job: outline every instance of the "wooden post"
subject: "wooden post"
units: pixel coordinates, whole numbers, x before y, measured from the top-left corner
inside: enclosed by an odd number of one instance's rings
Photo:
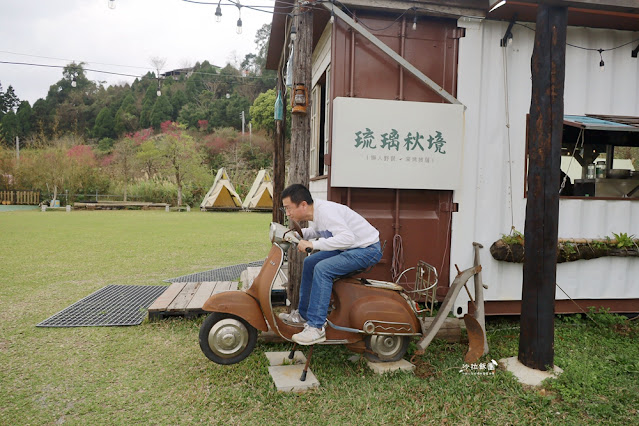
[[[559,204],[560,154],[563,124],[566,35],[567,29],[567,8],[551,6],[543,3],[538,5],[535,40],[531,62],[532,80],[532,95],[530,111],[529,144],[528,193],[525,227],[525,258],[524,262],[520,336],[518,360],[528,367],[544,371],[554,365],[554,313]]]
[[[309,183],[310,124],[311,101],[310,96],[306,114],[292,114],[291,121],[291,147],[289,171],[289,180],[291,184],[296,183],[302,184],[308,187]],[[312,9],[301,6],[297,0],[295,10],[297,14],[296,20],[297,38],[294,45],[293,84],[304,84],[308,94],[311,90],[311,64],[313,33],[313,14]],[[299,290],[303,261],[306,255],[299,252],[295,247],[289,250],[289,278],[288,295],[292,308],[297,308],[299,301]]]

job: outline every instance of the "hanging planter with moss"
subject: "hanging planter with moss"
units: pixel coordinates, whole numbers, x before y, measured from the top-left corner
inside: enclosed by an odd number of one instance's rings
[[[628,236],[627,233],[613,234],[615,238],[595,239],[558,239],[557,263],[569,262],[579,260],[585,260],[607,256],[624,257],[639,257],[639,239],[634,239],[633,235]],[[494,259],[507,262],[520,263],[524,263],[524,242],[523,235],[515,231],[514,235],[504,236],[492,244],[490,248],[490,252]]]

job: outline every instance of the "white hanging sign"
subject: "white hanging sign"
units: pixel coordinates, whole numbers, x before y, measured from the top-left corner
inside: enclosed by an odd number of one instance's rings
[[[354,187],[416,189],[457,189],[461,182],[461,171],[464,137],[464,105],[338,97],[333,102],[333,125],[331,163],[331,187]]]

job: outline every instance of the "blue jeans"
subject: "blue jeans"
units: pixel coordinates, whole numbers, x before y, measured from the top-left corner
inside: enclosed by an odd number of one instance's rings
[[[365,248],[358,248],[342,251],[338,250],[332,251],[320,251],[304,259],[300,289],[299,312],[309,325],[320,329],[326,321],[334,278],[359,269],[364,269],[376,264],[382,257],[380,242],[377,242]]]

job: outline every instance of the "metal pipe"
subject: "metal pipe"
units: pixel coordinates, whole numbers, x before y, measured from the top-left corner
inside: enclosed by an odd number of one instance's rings
[[[395,219],[394,230],[396,235],[399,234],[399,230],[400,224],[399,225],[400,204],[400,191],[399,189],[395,189]]]
[[[406,27],[406,20],[405,15],[402,19],[401,30],[400,52],[400,56],[405,57],[405,49]],[[399,70],[399,93],[398,100],[404,100],[404,70],[400,65]]]
[[[349,97],[354,97],[354,76],[355,68],[354,64],[355,52],[355,41],[356,33],[353,28],[349,27],[349,31],[351,32],[351,38],[350,61],[350,78],[349,93]],[[356,21],[356,12],[353,12],[353,17]]]

